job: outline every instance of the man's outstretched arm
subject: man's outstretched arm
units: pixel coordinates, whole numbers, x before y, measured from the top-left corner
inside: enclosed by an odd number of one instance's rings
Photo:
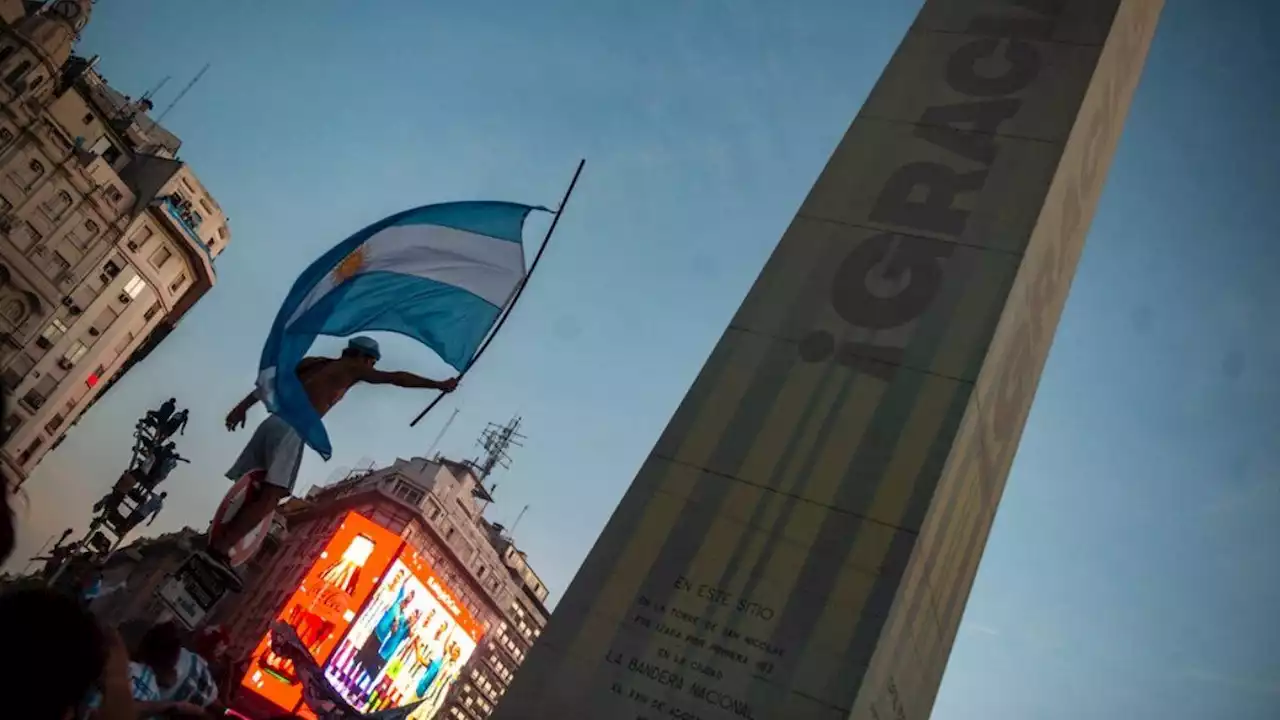
[[[238,427],[243,427],[246,423],[247,413],[250,408],[258,402],[257,389],[251,392],[230,411],[226,418],[226,426],[229,431],[233,431]]]
[[[404,371],[385,371],[369,368],[362,370],[359,379],[364,382],[372,384],[387,384],[405,388],[435,389],[444,392],[451,392],[457,387],[457,378],[440,381],[434,380]]]

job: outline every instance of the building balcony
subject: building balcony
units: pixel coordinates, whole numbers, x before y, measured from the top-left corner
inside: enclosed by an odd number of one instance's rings
[[[212,264],[213,256],[208,246],[200,236],[198,230],[201,223],[196,212],[187,205],[179,204],[180,199],[175,195],[159,196],[156,201],[158,205],[164,209],[166,215],[175,226],[197,247],[202,251],[206,259]]]

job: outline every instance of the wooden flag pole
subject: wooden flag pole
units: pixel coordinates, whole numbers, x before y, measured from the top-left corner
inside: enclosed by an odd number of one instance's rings
[[[460,382],[487,349],[496,335],[510,315],[542,257],[574,190],[585,165],[585,159],[581,159],[559,205],[553,215],[553,219],[529,268],[502,314],[478,350],[458,376]],[[443,399],[446,393],[442,393],[411,421],[410,427],[414,426]]]

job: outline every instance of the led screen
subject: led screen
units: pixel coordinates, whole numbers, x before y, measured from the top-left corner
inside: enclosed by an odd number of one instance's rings
[[[356,513],[348,513],[276,618],[292,626],[319,664],[323,664],[333,651],[366,601],[382,579],[383,572],[396,556],[403,543],[400,537]],[[301,697],[301,687],[291,662],[271,653],[268,637],[264,637],[255,650],[241,685],[286,712],[294,711]]]
[[[325,664],[325,675],[331,686],[359,711],[366,713],[393,708],[423,700],[410,716],[414,720],[428,720],[435,717],[450,688],[475,649],[484,630],[413,548],[406,547],[385,572],[385,579]]]

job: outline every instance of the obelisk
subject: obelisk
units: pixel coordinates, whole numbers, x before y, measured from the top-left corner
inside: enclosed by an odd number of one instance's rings
[[[1163,0],[928,0],[578,573],[494,716],[499,720],[844,720],[922,720],[929,716],[1046,357],[1157,21]]]

